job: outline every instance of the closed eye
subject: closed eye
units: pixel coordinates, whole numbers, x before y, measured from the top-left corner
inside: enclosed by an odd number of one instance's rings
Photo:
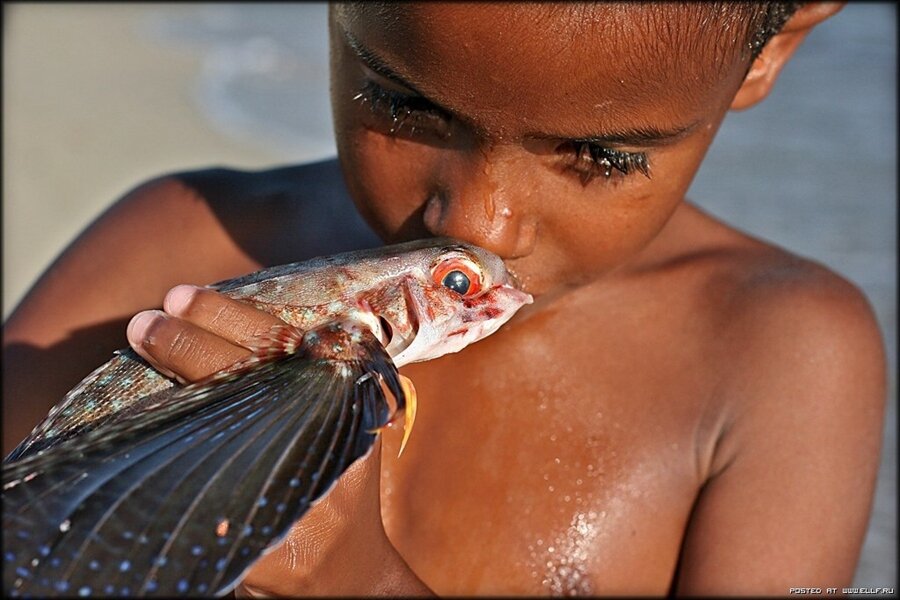
[[[560,144],[557,148],[557,152],[564,155],[566,159],[566,168],[574,173],[580,178],[582,185],[587,185],[594,177],[603,176],[606,180],[611,177],[614,170],[624,175],[637,171],[650,179],[650,168],[646,153],[642,152],[627,152],[611,149],[589,140],[571,140]]]
[[[433,135],[441,140],[450,137],[452,116],[448,113],[425,98],[417,95],[407,94],[394,89],[388,89],[369,77],[354,97],[355,100],[368,106],[372,112],[387,128],[389,133],[393,135],[404,133],[411,135],[422,134]]]

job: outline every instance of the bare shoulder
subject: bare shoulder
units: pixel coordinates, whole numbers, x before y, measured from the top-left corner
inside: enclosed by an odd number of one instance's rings
[[[337,159],[252,171],[227,168],[214,168],[178,173],[165,179],[164,185],[172,185],[182,190],[182,196],[201,198],[233,240],[260,264],[269,265],[290,262],[316,255],[329,254],[379,244],[377,239],[356,211],[347,193]]]
[[[783,343],[787,344],[810,343],[833,345],[840,342],[876,340],[879,336],[872,309],[864,295],[857,286],[825,266],[772,246],[760,244],[755,247],[736,250],[730,258],[727,273],[721,273],[712,285],[723,285],[728,291],[720,307],[730,329],[746,333],[746,339],[758,339],[767,345]]]
[[[180,283],[206,284],[268,266],[377,243],[347,197],[336,161],[255,171],[215,168],[162,175],[141,184],[125,194],[78,236],[36,283],[5,325],[5,334],[44,343],[63,335],[63,323],[72,328],[126,316],[159,304],[166,290]]]
[[[817,435],[840,435],[843,427],[854,427],[867,449],[862,454],[877,457],[885,398],[886,369],[882,337],[872,307],[857,286],[825,266],[748,236],[734,235],[731,243],[722,244],[714,267],[709,269],[700,294],[710,308],[707,347],[718,374],[717,399],[730,432],[717,457],[720,466],[733,459],[738,449],[749,444],[770,443],[774,436],[795,436],[811,427],[817,428]]]
[[[869,303],[857,287],[826,267],[736,232],[719,229],[715,242],[708,245],[694,288],[694,303],[703,334],[701,365],[714,379],[706,407],[715,425],[704,448],[704,479],[684,541],[679,592],[702,595],[721,591],[781,594],[799,580],[821,587],[838,587],[850,583],[866,528],[878,466],[885,400],[885,361],[879,329]]]
[[[724,291],[718,314],[727,335],[719,341],[734,354],[752,356],[755,352],[770,357],[783,353],[793,355],[791,371],[797,372],[798,363],[806,363],[810,369],[841,369],[863,364],[881,365],[882,343],[874,313],[867,299],[857,286],[823,265],[772,246],[762,244],[735,253],[727,263],[729,268],[709,284]]]

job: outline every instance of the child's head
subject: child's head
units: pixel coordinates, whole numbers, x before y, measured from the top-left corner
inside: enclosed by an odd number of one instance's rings
[[[541,293],[559,285],[578,284],[626,262],[656,236],[681,201],[728,108],[745,108],[765,97],[783,65],[811,27],[838,9],[832,5],[786,6],[769,3],[713,3],[407,4],[364,3],[343,5],[331,10],[332,62],[332,99],[338,147],[350,191],[366,219],[388,241],[441,234],[472,242],[499,253],[532,293]]]

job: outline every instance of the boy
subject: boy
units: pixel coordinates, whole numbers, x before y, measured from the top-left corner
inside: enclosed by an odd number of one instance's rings
[[[268,594],[679,593],[786,593],[791,586],[838,587],[850,581],[866,524],[880,440],[884,374],[880,343],[868,306],[856,290],[830,272],[732,230],[687,203],[683,196],[727,110],[760,102],[807,31],[840,7],[812,4],[768,18],[765,6],[711,3],[684,5],[349,5],[332,8],[332,95],[341,167],[350,196],[367,223],[386,242],[445,234],[484,246],[501,255],[536,301],[494,336],[458,354],[407,368],[422,398],[415,433],[402,460],[397,460],[397,431],[384,436],[385,450],[354,466],[333,493],[298,524],[288,541],[253,568],[239,592]],[[162,178],[136,189],[86,232],[36,286],[6,325],[8,372],[8,448],[15,444],[80,377],[107,358],[126,320],[180,281],[207,283],[265,266],[377,243],[344,202],[336,162],[257,173],[210,171]],[[241,343],[270,326],[272,318],[197,288],[178,286],[165,295],[165,312],[141,312],[128,325],[128,341],[160,370],[191,380],[216,370],[247,353]],[[21,349],[54,337],[82,323],[62,361],[29,359]],[[73,369],[53,382],[36,374]]]

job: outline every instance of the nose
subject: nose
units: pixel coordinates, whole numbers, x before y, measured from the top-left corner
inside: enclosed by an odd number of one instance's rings
[[[523,257],[531,253],[536,242],[538,230],[538,220],[531,206],[526,166],[509,151],[496,147],[488,151],[461,154],[443,160],[432,184],[423,216],[425,226],[432,235],[452,237],[478,245],[506,259]]]

